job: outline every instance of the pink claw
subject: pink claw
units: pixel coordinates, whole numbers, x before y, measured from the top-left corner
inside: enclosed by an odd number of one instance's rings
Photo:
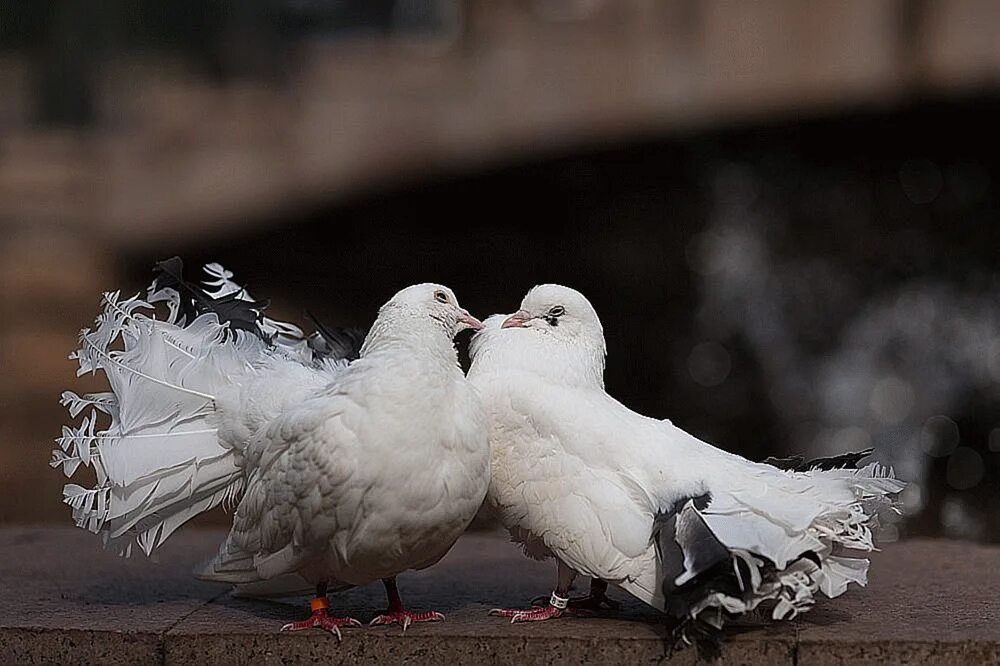
[[[427,612],[415,613],[401,609],[399,610],[390,610],[374,618],[369,624],[372,626],[398,624],[402,626],[404,634],[409,625],[413,623],[442,621],[446,618],[442,613],[436,612]]]
[[[347,617],[342,618],[330,616],[325,609],[314,610],[309,619],[301,621],[286,624],[279,630],[282,632],[292,632],[304,630],[312,628],[319,628],[331,632],[337,636],[338,641],[342,641],[342,635],[339,627],[361,627],[362,625],[359,621],[353,618]]]
[[[549,605],[549,606],[525,610],[517,609],[494,609],[489,612],[490,615],[511,618],[511,623],[540,621],[558,618],[564,614],[564,610]]]

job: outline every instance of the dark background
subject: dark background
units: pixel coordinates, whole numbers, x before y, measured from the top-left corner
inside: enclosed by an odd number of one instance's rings
[[[666,15],[646,2],[613,9],[602,3],[249,3],[239,12],[225,3],[154,10],[144,3],[110,3],[98,17],[68,1],[48,15],[29,3],[10,5],[0,27],[12,54],[25,54],[20,107],[5,117],[22,142],[6,144],[7,195],[57,182],[65,211],[13,206],[1,219],[11,230],[4,268],[5,422],[0,430],[0,462],[16,493],[0,507],[0,520],[68,520],[58,501],[59,474],[43,467],[62,418],[54,399],[71,382],[72,330],[90,321],[102,289],[143,287],[156,260],[180,253],[191,267],[219,260],[279,317],[299,321],[307,307],[329,324],[367,326],[381,303],[406,284],[427,280],[448,284],[475,315],[514,311],[530,286],[549,281],[576,287],[589,297],[602,317],[608,342],[607,389],[626,404],[751,458],[796,452],[821,455],[876,446],[876,457],[910,481],[903,521],[888,526],[888,535],[940,535],[988,541],[1000,539],[997,511],[1000,452],[1000,231],[1000,163],[992,144],[1000,103],[995,52],[951,54],[935,40],[954,31],[948,4],[892,3],[880,14],[860,5],[810,4],[811,14],[781,1],[738,10],[727,3],[670,3]],[[223,205],[213,198],[233,182],[213,145],[258,98],[232,100],[233,91],[250,89],[290,104],[244,131],[253,137],[297,126],[296,100],[309,99],[314,81],[300,72],[353,58],[332,81],[366,80],[354,101],[376,99],[329,148],[331,168],[308,188],[291,187],[268,200],[259,195],[287,164],[257,153],[264,167]],[[202,92],[166,97],[170,118],[189,114],[187,134],[156,135],[142,145],[153,154],[204,154],[195,183],[182,166],[164,170],[107,167],[114,150],[97,143],[142,135],[153,122],[131,109],[142,81],[158,81],[165,69]],[[559,65],[562,78],[593,79],[583,103],[536,84],[535,57]],[[679,77],[717,86],[699,102],[669,94],[644,102],[644,85]],[[851,11],[857,32],[839,34],[837,52],[809,53],[808,42],[824,38],[823,13]],[[505,70],[490,70],[482,86],[497,98],[448,101],[465,95],[493,43],[505,39]],[[675,43],[703,58],[677,71],[641,51]],[[379,55],[415,40],[436,46],[404,54],[428,70],[393,78],[405,66]],[[895,42],[888,61],[850,63],[851,51],[865,53],[864,39]],[[73,178],[30,181],[40,162],[53,171],[72,165]],[[977,22],[964,5],[961,42],[977,44]],[[140,218],[110,223],[141,189]],[[94,194],[90,173],[125,186]],[[504,93],[497,74],[514,70],[522,76]],[[83,12],[93,31],[65,27]],[[747,67],[739,77],[719,75],[723,66]],[[191,191],[191,207],[168,207]],[[759,28],[776,18],[781,29],[773,34]],[[638,27],[652,14],[663,29]],[[870,84],[865,77],[884,68],[886,78]],[[754,48],[732,51],[742,38]],[[501,100],[510,107],[488,116]]]

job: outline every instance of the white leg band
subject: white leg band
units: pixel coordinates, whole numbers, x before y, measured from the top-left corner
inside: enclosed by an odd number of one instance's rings
[[[562,610],[567,608],[569,599],[561,597],[554,591],[553,591],[550,598],[550,605],[555,608]]]

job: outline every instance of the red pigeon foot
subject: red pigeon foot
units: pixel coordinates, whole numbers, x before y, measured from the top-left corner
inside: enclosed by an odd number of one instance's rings
[[[432,611],[428,612],[415,613],[402,609],[397,610],[388,610],[384,613],[374,618],[369,624],[372,626],[398,624],[402,626],[404,632],[411,623],[443,621],[446,617],[441,613]]]
[[[511,623],[540,621],[558,618],[567,613],[564,609],[560,609],[550,605],[542,608],[522,609],[492,609],[489,614],[495,616],[511,618]]]
[[[348,617],[334,617],[328,614],[327,608],[320,608],[313,611],[312,615],[306,620],[286,624],[281,628],[280,632],[291,632],[304,630],[312,628],[319,628],[330,632],[336,635],[339,641],[342,640],[342,635],[339,627],[361,627],[362,625],[358,620]]]

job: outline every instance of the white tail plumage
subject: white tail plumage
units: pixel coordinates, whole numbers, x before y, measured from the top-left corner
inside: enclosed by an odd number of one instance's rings
[[[684,608],[686,615],[721,629],[725,613],[740,614],[766,607],[774,619],[790,619],[814,605],[818,592],[832,598],[843,593],[850,583],[867,584],[868,559],[842,556],[846,550],[874,551],[873,533],[881,511],[894,510],[893,497],[906,485],[894,477],[891,470],[875,462],[859,469],[818,469],[802,472],[788,471],[731,457],[734,462],[726,471],[728,488],[713,494],[710,504],[700,510],[691,502],[683,509],[709,530],[712,538],[728,551],[735,586],[709,590],[695,602]],[[668,533],[666,539],[676,539],[686,558],[684,572],[674,580],[664,580],[661,569],[651,565],[645,574],[621,586],[649,604],[663,608],[666,600],[664,587],[674,589],[691,581],[705,571],[692,568],[696,551],[705,545]]]
[[[181,314],[180,297],[176,289],[152,289],[146,301],[137,297],[121,300],[119,292],[107,293],[94,329],[84,329],[80,336],[81,348],[70,357],[79,360],[78,375],[104,371],[112,392],[80,396],[68,390],[61,398],[73,418],[84,415],[77,427],[64,427],[50,463],[71,477],[81,465],[93,468],[97,483],[92,489],[69,483],[64,489],[64,501],[71,506],[76,524],[100,535],[126,557],[137,546],[148,555],[185,521],[239,495],[245,480],[235,450],[218,439],[215,394],[223,387],[241,382],[256,372],[255,363],[267,353],[268,345],[256,336],[221,323],[215,313],[205,313],[188,322]],[[156,303],[165,303],[169,314],[164,321],[156,319]],[[229,286],[228,275],[219,266],[217,275]]]
[[[732,551],[743,559],[746,570],[752,571],[751,580],[743,581],[745,594],[739,600],[717,593],[706,598],[701,608],[694,607],[694,614],[711,607],[744,612],[770,601],[772,619],[789,619],[812,606],[818,591],[831,598],[843,593],[850,582],[865,585],[867,581],[868,559],[841,556],[844,550],[869,552],[875,549],[873,534],[879,511],[893,507],[892,497],[906,485],[894,477],[890,469],[873,462],[860,469],[836,469],[801,472],[772,471],[760,466],[768,477],[769,494],[735,493],[729,497],[721,497],[702,514],[706,524]]]

